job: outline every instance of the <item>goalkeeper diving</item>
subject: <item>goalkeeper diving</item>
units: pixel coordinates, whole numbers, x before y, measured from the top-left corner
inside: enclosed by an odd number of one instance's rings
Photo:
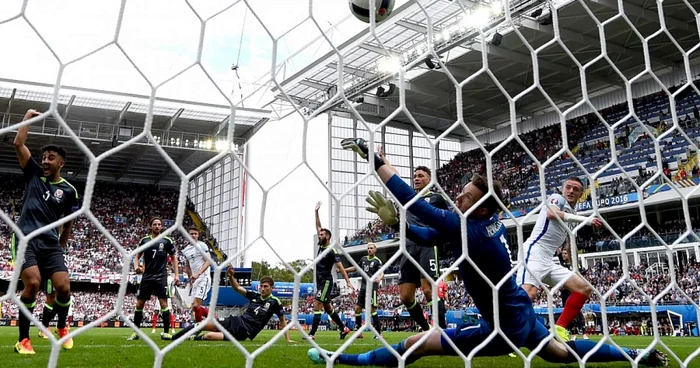
[[[407,365],[425,356],[438,355],[457,356],[453,344],[463,355],[468,355],[479,346],[476,356],[499,356],[514,352],[507,339],[518,348],[523,347],[534,350],[543,345],[537,355],[549,362],[566,364],[577,362],[578,358],[588,355],[587,363],[636,360],[645,366],[668,366],[668,358],[656,349],[644,350],[621,348],[586,340],[559,342],[538,319],[528,295],[517,283],[512,273],[505,227],[498,219],[499,202],[505,204],[500,182],[493,180],[490,192],[488,179],[476,173],[455,200],[455,212],[435,208],[424,201],[417,200],[408,208],[427,226],[407,225],[406,234],[418,244],[429,246],[448,241],[456,258],[462,255],[462,238],[466,236],[466,248],[473,265],[465,260],[459,263],[458,267],[467,291],[483,318],[474,323],[463,323],[456,328],[444,330],[446,337],[434,330],[423,332],[391,346],[402,357],[411,348],[415,349],[404,358]],[[398,201],[404,206],[418,194],[403,181],[385,157],[370,155],[365,140],[358,138],[349,138],[342,141],[343,148],[355,151],[362,157],[372,159],[378,175]],[[398,359],[389,348],[382,347],[362,354],[340,354],[335,363],[362,366],[398,366]],[[393,203],[377,192],[370,192],[368,210],[377,214],[384,223],[397,229],[400,220]],[[306,353],[314,363],[325,364],[329,353],[312,348]],[[502,334],[491,335],[498,324]],[[426,334],[430,334],[421,345],[414,347]],[[496,290],[491,285],[501,285]],[[459,213],[466,213],[466,219]],[[463,224],[467,233],[463,233]]]

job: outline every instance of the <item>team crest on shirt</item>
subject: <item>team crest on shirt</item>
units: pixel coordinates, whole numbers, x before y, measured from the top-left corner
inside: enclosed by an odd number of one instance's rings
[[[159,245],[159,251],[163,251],[164,249],[164,247],[162,243],[160,244]]]
[[[430,203],[430,197],[428,197],[424,198],[425,201],[429,203]]]
[[[551,198],[550,200],[550,204],[555,205],[559,204],[558,203],[558,200],[555,198]]]
[[[54,193],[54,198],[58,201],[60,201],[63,197],[64,192],[63,191],[62,189],[57,189]]]
[[[264,309],[269,309],[270,305],[269,301],[268,303],[267,301],[264,306]]]

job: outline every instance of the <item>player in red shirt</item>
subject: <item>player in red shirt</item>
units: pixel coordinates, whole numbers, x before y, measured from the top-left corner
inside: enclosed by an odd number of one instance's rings
[[[449,303],[448,287],[445,281],[441,280],[438,284],[438,288],[437,293],[439,298],[438,302],[439,316],[442,318],[439,318],[439,323],[440,327],[444,329],[447,328],[446,321],[446,304],[444,303]]]

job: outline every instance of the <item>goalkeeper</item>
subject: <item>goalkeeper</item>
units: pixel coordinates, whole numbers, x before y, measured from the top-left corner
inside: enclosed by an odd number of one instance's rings
[[[512,273],[504,226],[494,214],[503,200],[500,183],[494,180],[490,196],[487,179],[476,173],[455,200],[456,206],[461,213],[467,213],[466,224],[460,214],[434,208],[423,201],[417,200],[409,208],[427,227],[408,225],[406,234],[418,244],[431,244],[448,241],[456,258],[462,255],[462,237],[466,235],[466,248],[474,266],[470,262],[462,261],[458,266],[467,291],[472,297],[483,318],[474,323],[464,323],[454,329],[445,329],[446,339],[439,333],[423,332],[392,346],[399,355],[403,355],[427,334],[431,335],[406,358],[407,365],[424,356],[437,355],[457,355],[451,344],[466,355],[487,341],[475,355],[480,356],[499,356],[513,352],[505,337],[518,348],[525,347],[533,351],[541,344],[545,345],[537,354],[546,361],[558,363],[577,363],[577,358],[589,354],[587,362],[602,362],[625,361],[629,358],[640,359],[639,363],[649,366],[667,366],[668,358],[655,348],[645,355],[642,350],[623,348],[619,350],[610,345],[601,344],[595,352],[597,344],[591,341],[571,341],[566,343],[573,354],[567,348],[564,343],[551,339],[546,342],[550,335],[547,329],[537,318],[528,294],[518,286]],[[388,162],[373,154],[375,168],[380,178],[403,206],[417,195],[401,178]],[[341,354],[335,363],[353,365],[398,366],[398,361],[390,349],[384,347],[362,354]],[[370,192],[368,211],[377,213],[384,223],[391,226],[398,226],[399,220],[392,201],[385,199],[380,193]],[[370,157],[364,140],[356,138],[342,140],[343,148],[355,150],[363,159]],[[317,349],[311,348],[307,354],[314,363],[326,363],[323,355]],[[496,325],[500,326],[501,334],[491,336]],[[462,225],[466,225],[467,234],[463,234]],[[494,292],[498,293],[494,303]],[[491,287],[500,284],[500,288]]]
[[[280,301],[277,297],[272,296],[272,289],[275,281],[268,275],[260,279],[260,293],[247,290],[238,284],[234,276],[234,271],[231,267],[227,271],[228,278],[234,290],[250,301],[245,313],[241,316],[229,316],[222,322],[222,326],[238,341],[243,341],[247,339],[253,340],[257,335],[267,324],[273,315],[277,315],[280,322],[280,329],[284,329],[287,325]],[[219,331],[213,322],[207,322],[203,329],[206,333],[190,336],[189,340],[210,340],[219,341],[227,339],[224,333]],[[174,341],[196,327],[192,325],[180,331],[172,337]],[[287,342],[293,342],[290,338],[288,330],[284,332]]]

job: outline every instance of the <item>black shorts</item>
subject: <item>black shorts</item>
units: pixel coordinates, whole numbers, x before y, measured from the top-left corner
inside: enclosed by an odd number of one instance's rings
[[[326,304],[330,303],[332,300],[332,295],[334,287],[334,282],[332,277],[328,278],[317,278],[316,283],[316,294],[315,299],[320,302]]]
[[[249,338],[248,328],[241,320],[240,316],[229,316],[222,322],[222,326],[238,341],[243,341]]]
[[[159,299],[166,299],[170,297],[169,289],[166,278],[159,280],[142,280],[140,284],[136,295],[137,299],[146,301],[150,300],[151,296],[155,296]]]
[[[421,266],[425,273],[435,279],[436,279],[440,276],[438,252],[437,247],[424,247],[416,245],[407,245],[407,251]],[[408,283],[412,283],[418,286],[421,286],[421,280],[424,276],[406,256],[400,258],[399,284]]]
[[[364,308],[366,300],[367,292],[367,287],[364,285],[362,286],[358,294],[358,296],[356,304],[357,305]],[[370,302],[371,306],[376,308],[378,306],[377,299],[377,292],[376,288],[372,287],[371,290],[370,294],[371,300]]]
[[[65,263],[64,250],[57,240],[38,237],[29,241],[24,255],[24,259],[20,271],[33,266],[38,266],[42,280],[49,280],[53,274],[59,272],[69,272]],[[16,259],[19,243],[18,245],[14,233],[11,238],[11,249],[12,257],[16,264],[21,261]]]

